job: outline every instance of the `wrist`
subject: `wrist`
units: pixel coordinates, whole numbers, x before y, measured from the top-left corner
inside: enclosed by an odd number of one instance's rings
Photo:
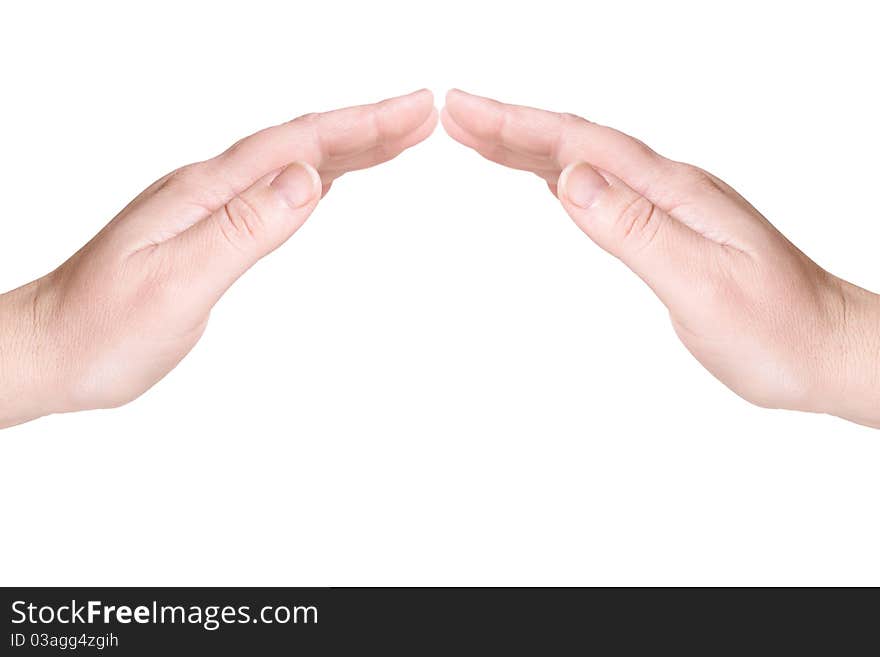
[[[834,317],[829,347],[825,350],[826,366],[821,398],[817,400],[816,410],[838,416],[848,420],[880,429],[880,296],[840,279],[832,277],[831,284],[836,299]]]
[[[46,415],[63,410],[58,404],[60,383],[58,353],[50,336],[52,325],[53,292],[50,275],[0,296],[0,428],[16,425]]]

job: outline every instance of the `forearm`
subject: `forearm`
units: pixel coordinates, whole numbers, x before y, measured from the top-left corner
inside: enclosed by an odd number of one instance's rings
[[[57,382],[49,365],[52,361],[51,348],[44,339],[47,318],[43,309],[46,284],[45,279],[41,279],[0,296],[0,428],[22,423],[53,412],[52,397]]]

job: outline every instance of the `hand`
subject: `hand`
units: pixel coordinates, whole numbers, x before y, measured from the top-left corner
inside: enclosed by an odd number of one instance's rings
[[[693,355],[715,376],[748,401],[763,406],[832,413],[860,423],[880,427],[880,304],[877,296],[829,274],[805,256],[729,185],[695,167],[666,159],[627,135],[571,115],[500,103],[454,90],[450,92],[440,118],[450,136],[494,162],[535,173],[544,179],[577,225],[601,247],[624,262],[651,287],[668,309],[677,334]]]
[[[157,181],[137,197],[92,240],[54,272],[0,298],[0,428],[50,413],[118,406],[136,398],[167,374],[193,347],[204,331],[210,310],[228,287],[258,260],[284,243],[305,221],[334,180],[348,171],[369,167],[388,160],[429,136],[438,121],[431,92],[425,90],[379,103],[306,116],[252,135],[213,159],[183,167]]]

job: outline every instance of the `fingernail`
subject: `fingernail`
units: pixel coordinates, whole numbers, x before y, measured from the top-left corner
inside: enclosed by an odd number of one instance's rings
[[[306,205],[314,199],[321,188],[320,178],[314,168],[305,163],[297,162],[286,167],[272,182],[270,186],[276,189],[292,208],[298,208]]]
[[[559,180],[558,187],[571,203],[582,208],[589,208],[596,202],[604,190],[609,186],[606,180],[592,167],[585,163],[581,162],[570,166],[564,170]]]

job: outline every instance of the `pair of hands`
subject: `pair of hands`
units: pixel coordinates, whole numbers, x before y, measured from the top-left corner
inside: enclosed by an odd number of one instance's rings
[[[233,282],[253,264],[285,242],[302,225],[339,175],[385,162],[428,137],[439,121],[431,92],[426,90],[374,104],[303,116],[247,137],[213,159],[180,168],[149,186],[83,248],[51,274],[0,297],[0,428],[52,413],[119,406],[138,397],[171,370],[192,349],[204,331],[212,307]],[[666,159],[630,136],[571,115],[506,104],[457,91],[450,92],[439,116],[448,135],[494,162],[540,175],[579,227],[604,249],[620,259],[650,286],[669,310],[675,330],[692,354],[715,376],[747,400],[762,406],[832,413],[857,422],[880,427],[880,379],[877,368],[880,345],[880,304],[873,294],[830,275],[806,257],[730,186],[696,167]]]

